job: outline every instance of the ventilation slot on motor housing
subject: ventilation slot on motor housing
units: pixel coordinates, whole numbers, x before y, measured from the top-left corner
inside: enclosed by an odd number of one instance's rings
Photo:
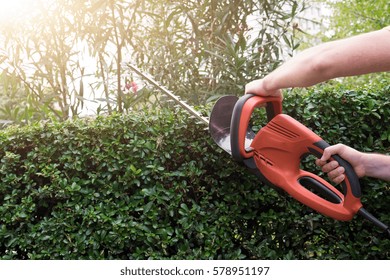
[[[293,139],[299,137],[300,135],[280,125],[276,123],[271,121],[272,122],[268,123],[267,127],[277,133],[284,137],[291,139]]]
[[[268,166],[273,166],[274,164],[272,161],[260,153],[259,152],[257,156],[264,162],[262,163],[264,163]]]

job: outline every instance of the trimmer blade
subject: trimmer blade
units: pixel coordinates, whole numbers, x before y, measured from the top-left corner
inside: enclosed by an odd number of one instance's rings
[[[231,120],[233,112],[234,107],[238,99],[236,96],[224,96],[219,99],[215,104],[212,110],[210,117],[209,130],[212,137],[216,144],[224,150],[230,154],[231,154],[230,131]]]

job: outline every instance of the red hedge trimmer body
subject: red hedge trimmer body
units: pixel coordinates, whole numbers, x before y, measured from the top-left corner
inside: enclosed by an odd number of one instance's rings
[[[388,230],[388,227],[376,219],[363,208],[360,200],[361,190],[358,177],[349,163],[337,155],[332,156],[331,160],[335,160],[345,168],[346,179],[342,183],[342,192],[328,182],[316,175],[300,168],[301,159],[310,153],[320,159],[324,149],[330,145],[304,125],[286,114],[282,114],[282,101],[280,97],[263,97],[251,94],[247,94],[239,99],[233,96],[225,96],[217,101],[211,113],[209,127],[212,137],[219,146],[232,155],[235,160],[243,163],[266,184],[274,187],[281,188],[297,200],[322,214],[338,220],[346,221],[352,219],[357,212],[384,230]],[[250,126],[250,120],[255,108],[264,106],[267,111],[268,123],[255,134]]]

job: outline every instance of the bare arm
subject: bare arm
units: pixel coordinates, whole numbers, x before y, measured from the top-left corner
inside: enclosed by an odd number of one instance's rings
[[[390,181],[390,156],[383,155],[379,154],[364,154],[364,163],[366,171],[366,176],[380,179],[388,181]]]
[[[390,27],[387,28],[341,40],[326,43],[307,49],[291,59],[262,79],[253,81],[247,84],[245,91],[247,93],[253,93],[261,95],[275,95],[280,94],[280,89],[296,87],[307,87],[333,78],[365,74],[375,72],[390,71]]]

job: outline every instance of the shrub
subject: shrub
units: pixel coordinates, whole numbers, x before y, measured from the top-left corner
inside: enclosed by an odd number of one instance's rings
[[[71,121],[63,123],[44,123],[22,128],[10,128],[0,133],[0,254],[3,259],[389,259],[390,241],[369,223],[358,217],[349,222],[339,222],[319,215],[286,195],[264,185],[244,168],[231,160],[230,156],[215,145],[202,125],[198,125],[183,112],[162,110],[151,112],[139,112],[132,115],[116,115],[88,120]],[[365,150],[387,151],[389,146],[389,129],[386,125],[390,115],[387,88],[371,92],[368,88],[353,92],[341,89],[333,91],[330,87],[313,90],[310,95],[292,93],[286,96],[283,110],[312,128],[330,143],[343,142]],[[384,222],[390,224],[388,205],[389,188],[383,181],[364,179],[363,204]]]

